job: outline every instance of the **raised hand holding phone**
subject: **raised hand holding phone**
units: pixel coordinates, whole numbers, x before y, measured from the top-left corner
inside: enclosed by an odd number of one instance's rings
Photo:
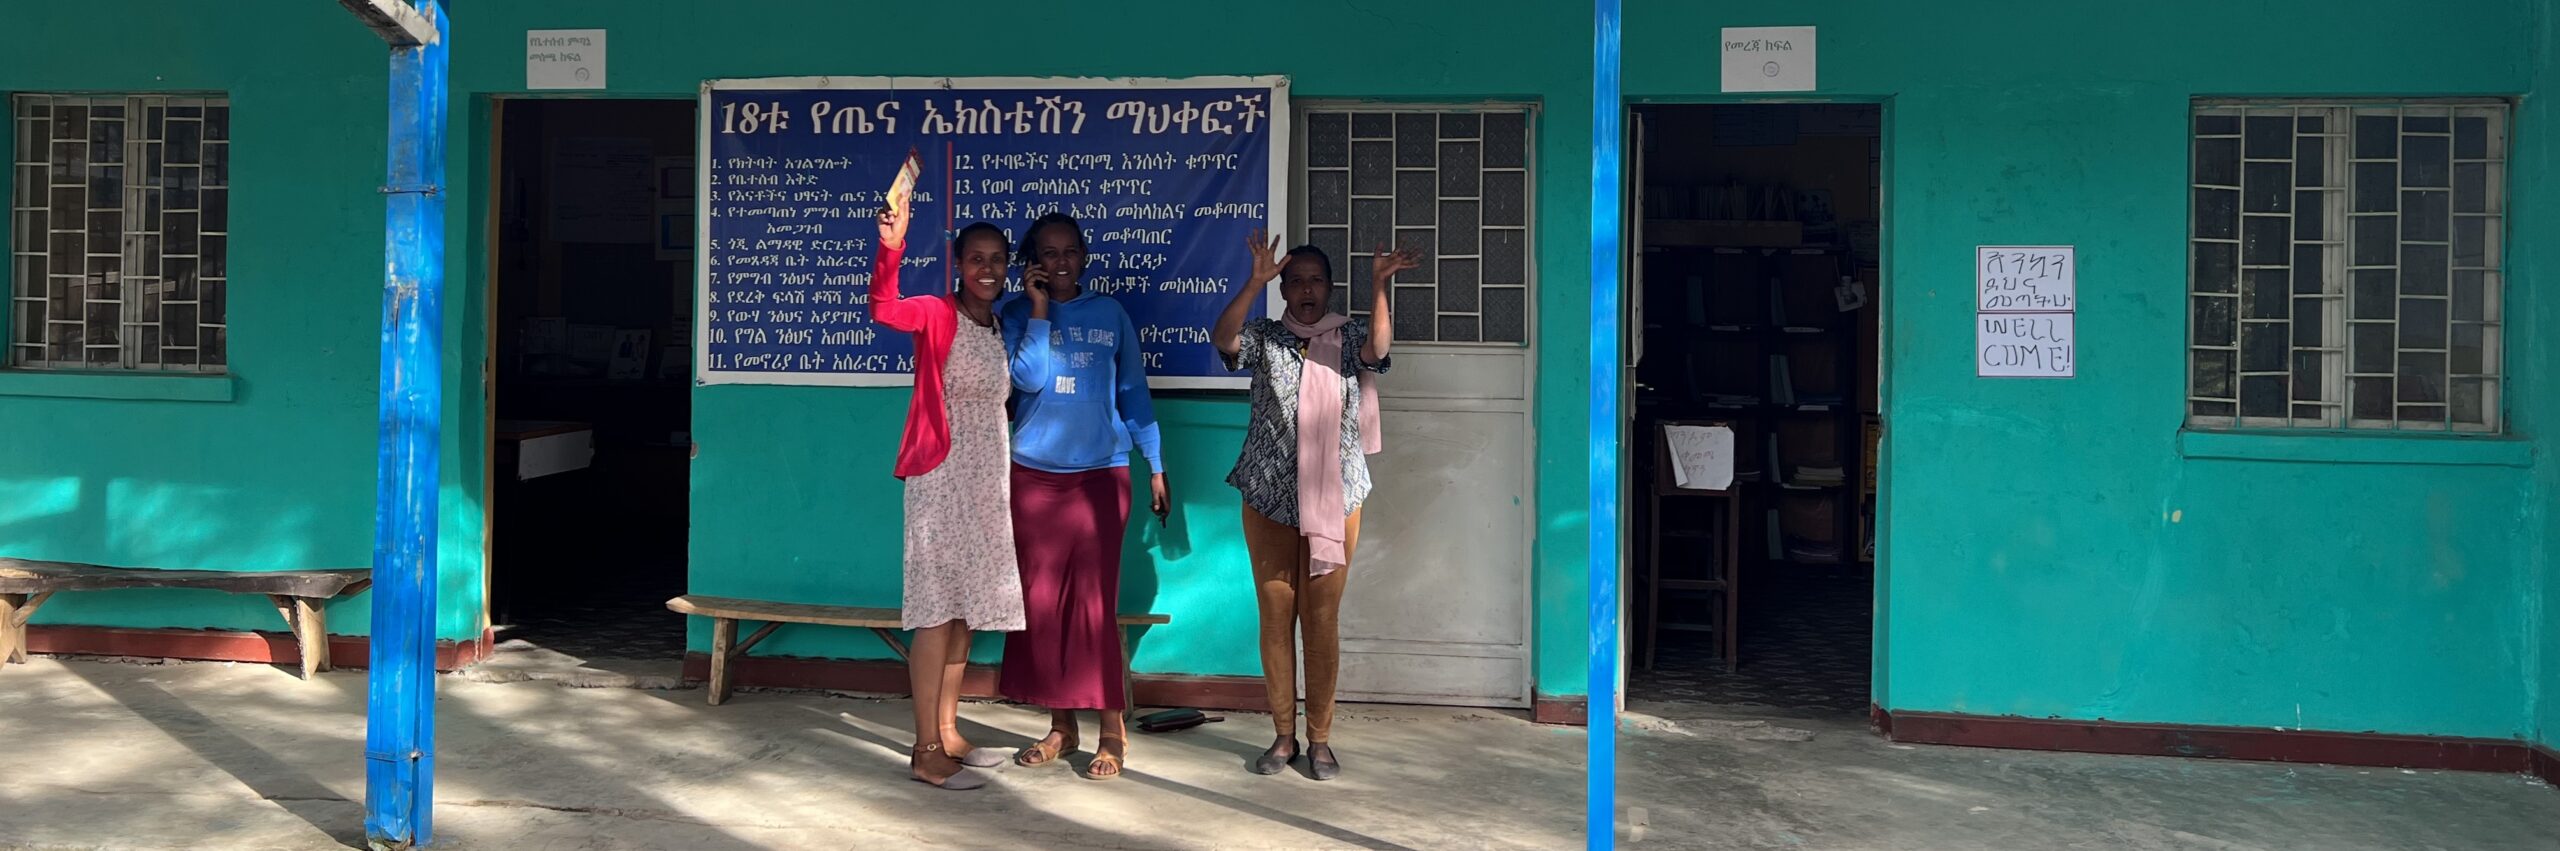
[[[1029,301],[1032,319],[1047,319],[1051,298],[1049,287],[1051,282],[1049,273],[1035,264],[1028,264],[1025,269],[1023,281],[1023,290]]]
[[[902,250],[912,211],[913,188],[920,175],[921,165],[919,152],[911,148],[885,197],[886,204],[878,217],[881,238],[883,246]]]

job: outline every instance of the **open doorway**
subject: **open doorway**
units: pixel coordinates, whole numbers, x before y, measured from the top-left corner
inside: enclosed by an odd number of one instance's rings
[[[663,601],[683,593],[687,577],[693,176],[696,107],[692,101],[504,99],[497,102],[491,310],[491,491],[490,613],[502,652],[539,650],[564,655],[573,663],[618,660],[679,661],[683,653],[684,618],[666,610]]]
[[[1629,622],[1628,706],[1657,713],[1716,709],[1801,716],[1863,714],[1870,708],[1875,584],[1875,471],[1881,431],[1878,382],[1881,108],[1870,104],[1647,105],[1634,110],[1629,219],[1637,222],[1630,268],[1627,469]],[[1683,469],[1668,447],[1688,441],[1727,461]]]

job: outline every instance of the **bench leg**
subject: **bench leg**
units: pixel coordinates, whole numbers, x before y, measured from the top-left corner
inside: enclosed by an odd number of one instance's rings
[[[300,664],[301,676],[305,681],[313,679],[317,672],[330,669],[327,658],[324,601],[281,595],[267,595],[294,637]]]
[[[298,639],[303,680],[312,680],[317,673],[332,670],[327,641],[325,601],[311,598],[295,598],[294,605],[296,617],[294,627]]]
[[[26,659],[25,650],[25,632],[22,609],[26,608],[28,597],[22,594],[0,594],[0,664],[24,663]]]
[[[737,636],[737,620],[729,618],[713,618],[714,631],[710,665],[710,680],[708,684],[708,698],[710,705],[721,705],[729,695],[731,673],[730,668],[732,652]]]
[[[909,661],[909,650],[896,633],[891,629],[880,627],[870,628],[880,640],[884,642],[902,662]]]
[[[1138,708],[1134,696],[1134,637],[1127,628],[1123,628],[1124,677],[1123,681],[1124,697],[1124,708],[1132,712]]]
[[[28,624],[32,616],[55,592],[50,590],[30,595],[18,594],[0,595],[0,663],[22,664],[28,661],[27,640]]]

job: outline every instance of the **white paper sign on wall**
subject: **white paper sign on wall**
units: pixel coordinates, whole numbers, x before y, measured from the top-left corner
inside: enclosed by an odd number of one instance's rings
[[[1721,34],[1721,79],[1723,92],[1808,92],[1816,90],[1816,27],[1791,27],[1724,28]]]
[[[2071,313],[2025,313],[2007,314],[1977,313],[1977,376],[1989,378],[2073,378],[2076,374],[2075,316]]]
[[[1977,287],[1979,312],[2030,312],[2071,311],[2076,309],[2076,260],[2073,246],[1977,246]]]
[[[602,29],[575,30],[528,30],[526,45],[526,88],[530,90],[603,89],[607,87],[606,31]]]
[[[2076,253],[2073,246],[1978,246],[1975,269],[1977,281],[1977,376],[1988,378],[2071,378],[2076,376]]]
[[[1664,435],[1672,462],[1676,487],[1697,490],[1725,490],[1730,488],[1734,480],[1735,438],[1732,428],[1725,426],[1664,425]]]

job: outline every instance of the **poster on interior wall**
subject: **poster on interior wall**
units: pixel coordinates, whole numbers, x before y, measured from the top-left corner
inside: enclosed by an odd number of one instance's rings
[[[652,239],[656,260],[684,261],[691,258],[695,228],[693,220],[697,183],[694,160],[690,157],[656,157],[654,167],[655,208]]]
[[[621,329],[616,332],[607,377],[612,380],[621,381],[638,379],[645,374],[649,356],[651,332],[645,329]]]
[[[696,375],[697,382],[864,386],[904,385],[913,381],[910,337],[874,323],[868,304],[879,212],[896,170],[911,149],[923,154],[901,279],[905,294],[940,294],[949,289],[948,235],[974,220],[995,223],[1016,240],[1032,220],[1052,211],[1077,217],[1090,244],[1084,287],[1115,298],[1130,314],[1152,387],[1242,389],[1247,379],[1222,367],[1208,331],[1239,285],[1238,247],[1256,227],[1286,227],[1287,81],[1279,76],[1167,79],[803,78],[707,81],[702,92],[697,246]]]

